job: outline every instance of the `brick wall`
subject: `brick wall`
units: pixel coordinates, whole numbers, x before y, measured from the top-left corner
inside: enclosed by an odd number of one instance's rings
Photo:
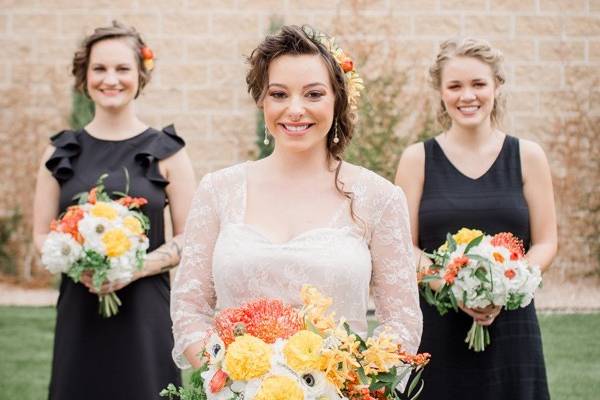
[[[0,0],[0,139],[8,145],[0,153],[2,169],[1,197],[14,192],[14,156],[26,157],[33,166],[49,135],[67,126],[70,98],[69,62],[78,41],[95,26],[108,24],[114,18],[137,27],[157,55],[156,69],[152,81],[139,100],[139,110],[145,121],[158,128],[174,121],[180,134],[185,138],[198,175],[249,158],[254,148],[256,109],[246,91],[244,80],[245,66],[242,55],[249,53],[268,30],[271,19],[276,15],[286,23],[309,23],[323,30],[337,33],[344,47],[352,53],[352,44],[361,41],[376,43],[376,49],[399,48],[398,65],[411,63],[422,70],[432,60],[439,41],[454,35],[475,35],[484,37],[503,50],[507,58],[509,107],[506,130],[519,136],[541,138],[553,134],[557,116],[564,110],[558,100],[563,99],[569,79],[578,79],[582,74],[600,79],[600,0],[347,0],[341,1],[315,0]],[[590,107],[600,113],[597,91]]]

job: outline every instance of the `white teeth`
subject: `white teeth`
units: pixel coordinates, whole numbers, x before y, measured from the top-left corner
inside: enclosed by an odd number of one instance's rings
[[[284,125],[285,129],[293,132],[297,131],[301,131],[304,130],[308,128],[308,125],[295,125],[297,126]]]
[[[468,107],[459,107],[460,110],[466,112],[475,112],[480,107],[476,106],[470,106]]]

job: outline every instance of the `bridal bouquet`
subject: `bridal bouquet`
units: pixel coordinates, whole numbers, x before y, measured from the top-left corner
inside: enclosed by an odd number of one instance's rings
[[[134,198],[122,193],[114,193],[121,196],[118,200],[112,200],[104,190],[103,181],[107,175],[102,175],[95,186],[89,193],[83,193],[76,196],[79,200],[79,204],[68,208],[66,212],[51,224],[50,232],[43,246],[41,260],[44,266],[52,273],[65,273],[76,282],[79,282],[84,274],[91,274],[94,287],[98,289],[105,283],[127,282],[132,279],[134,271],[141,268],[149,243],[146,233],[149,228],[149,219],[138,209],[148,201],[143,198]],[[118,313],[118,308],[122,303],[113,291],[112,293],[99,295],[99,313],[104,317],[110,317]]]
[[[407,395],[415,400],[419,393],[420,373],[429,360],[429,354],[410,355],[406,353],[395,336],[386,331],[364,341],[343,320],[335,321],[333,313],[327,314],[327,310],[332,302],[311,286],[304,286],[302,290],[303,308],[298,310],[283,304],[280,300],[260,299],[245,304],[237,308],[225,309],[216,316],[214,331],[207,341],[203,354],[205,365],[193,373],[190,388],[177,388],[171,383],[160,396],[185,400],[319,400],[348,399],[359,400],[397,399],[396,386],[413,371],[417,372],[407,388]]]
[[[437,307],[439,313],[443,315],[450,309],[457,310],[459,302],[468,308],[483,308],[490,305],[501,306],[508,310],[514,310],[528,305],[532,300],[536,290],[541,284],[541,273],[538,266],[530,265],[524,257],[524,249],[521,241],[510,233],[499,233],[493,236],[487,235],[478,230],[463,228],[454,235],[448,234],[446,242],[431,255],[435,263],[427,270],[419,273],[420,290],[427,302]],[[469,348],[477,352],[482,351],[491,343],[488,328],[474,322],[465,340]],[[441,281],[443,286],[437,291],[433,291],[429,285],[430,281]]]

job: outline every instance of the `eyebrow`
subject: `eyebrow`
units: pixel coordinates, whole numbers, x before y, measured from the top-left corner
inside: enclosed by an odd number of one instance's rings
[[[485,82],[487,81],[486,78],[475,78],[470,81],[472,82]],[[462,81],[458,80],[451,80],[453,81],[449,81],[448,84],[462,83]]]
[[[327,87],[327,85],[321,82],[314,82],[303,86],[303,89],[306,89],[311,87],[320,86]],[[268,86],[268,88],[270,88],[274,86],[277,87],[286,88],[287,90],[287,86],[283,84],[277,83],[270,83]]]

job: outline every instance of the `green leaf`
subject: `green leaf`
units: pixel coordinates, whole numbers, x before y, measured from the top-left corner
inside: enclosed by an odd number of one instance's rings
[[[422,368],[411,380],[411,382],[408,388],[407,395],[410,396],[413,391],[420,380],[423,370]]]
[[[457,247],[457,243],[456,242],[453,238],[452,234],[448,233],[447,232],[446,241],[448,244],[448,253],[451,253],[455,251]]]
[[[480,244],[484,237],[484,235],[481,235],[471,240],[467,245],[464,251],[464,254],[467,254],[470,249]]]

